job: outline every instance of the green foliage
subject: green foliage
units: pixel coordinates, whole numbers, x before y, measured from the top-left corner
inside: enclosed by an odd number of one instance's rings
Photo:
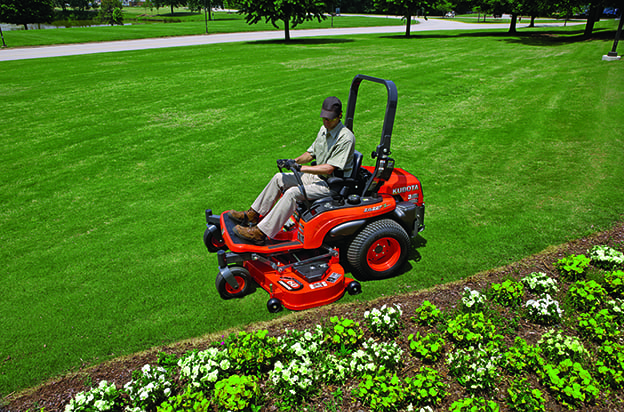
[[[187,354],[178,361],[178,365],[180,368],[180,377],[186,381],[191,388],[209,390],[213,388],[215,383],[222,377],[231,373],[232,363],[225,349],[213,347],[203,351],[194,351]]]
[[[500,408],[496,402],[491,400],[487,400],[481,397],[475,397],[473,398],[464,398],[456,401],[450,406],[449,412],[499,412]]]
[[[415,310],[415,316],[410,319],[422,325],[428,326],[432,326],[440,320],[442,312],[432,303],[426,300]]]
[[[597,373],[598,379],[614,390],[620,390],[624,388],[624,345],[613,342],[604,342],[598,350],[598,360],[596,361]]]
[[[531,388],[526,378],[519,379],[515,378],[512,382],[507,391],[509,396],[507,403],[510,409],[516,412],[533,412],[546,411],[545,406],[545,400],[542,392],[538,389]]]
[[[466,346],[490,341],[496,338],[496,329],[490,319],[486,319],[484,314],[480,312],[472,313],[458,314],[455,318],[448,321],[447,328],[447,332],[455,343],[460,346]]]
[[[606,296],[606,290],[596,282],[592,280],[585,281],[581,280],[571,285],[568,291],[568,297],[569,301],[575,309],[582,309],[588,312],[591,312],[599,306]]]
[[[212,410],[210,400],[206,397],[202,391],[196,391],[189,387],[182,393],[170,398],[157,407],[156,412],[208,412]]]
[[[229,359],[233,362],[234,368],[240,371],[244,374],[259,374],[268,370],[280,353],[277,338],[268,336],[268,330],[260,330],[258,331],[249,333],[241,331],[237,334],[233,334],[229,336],[226,342],[227,352]]]
[[[571,255],[564,258],[559,259],[555,264],[555,266],[564,279],[572,281],[579,280],[585,276],[585,270],[589,265],[591,261],[590,258],[586,257],[586,256],[582,254],[580,255]]]
[[[123,25],[123,15],[121,11],[123,6],[120,0],[102,0],[100,10],[98,16],[99,20],[103,23],[113,25]]]
[[[513,281],[508,279],[503,282],[491,285],[491,289],[492,299],[496,302],[507,307],[516,307],[521,304],[524,293],[524,288],[522,283]]]
[[[415,376],[402,379],[395,373],[382,370],[376,375],[366,374],[354,392],[355,396],[361,398],[374,411],[397,411],[409,403],[416,407],[423,407],[429,405],[436,405],[446,396],[445,385],[439,373],[431,368],[423,367]]]
[[[428,406],[430,407],[438,405],[448,393],[446,390],[446,385],[437,370],[427,367],[421,367],[418,373],[413,376],[405,379],[405,403],[411,404],[416,408]]]
[[[621,333],[619,329],[620,324],[614,315],[610,313],[608,309],[603,309],[595,312],[585,313],[581,313],[578,318],[578,322],[579,330],[585,338],[599,342],[603,342],[617,338]]]
[[[487,344],[480,344],[462,349],[460,348],[449,354],[447,361],[450,373],[455,376],[460,384],[465,387],[467,391],[473,394],[494,389],[498,382],[500,374],[497,367],[501,363],[500,346],[497,342],[492,341]]]
[[[219,381],[215,384],[215,388],[214,401],[216,405],[224,410],[233,411],[244,411],[248,410],[259,402],[261,395],[257,376],[232,375],[226,379]]]
[[[578,362],[582,362],[586,361],[588,357],[588,353],[583,344],[578,338],[565,335],[560,330],[550,330],[543,335],[538,342],[538,346],[545,358],[555,363],[568,359]]]
[[[413,333],[408,336],[409,347],[413,355],[421,359],[425,362],[433,363],[440,359],[443,354],[445,346],[445,340],[439,335],[434,333],[430,333],[422,337],[418,331],[415,336]]]
[[[538,372],[542,381],[563,405],[571,409],[577,409],[584,403],[593,403],[599,394],[599,384],[581,364],[570,359],[564,359],[556,365],[548,364],[544,365]]]
[[[334,316],[330,318],[330,325],[327,326],[325,333],[325,340],[331,347],[338,348],[342,346],[346,348],[353,348],[361,342],[364,336],[363,330],[361,328],[359,322],[347,318]]]
[[[617,297],[624,298],[624,271],[620,270],[615,270],[617,271],[612,271],[605,274],[604,279],[607,286],[610,292]]]
[[[273,386],[282,407],[291,410],[308,398],[318,391],[317,381],[319,377],[318,372],[313,366],[310,360],[306,357],[299,359],[294,359],[285,365],[280,361],[276,362],[273,369],[269,373],[269,379]]]
[[[529,372],[535,371],[540,364],[539,359],[541,352],[540,348],[529,344],[522,338],[516,337],[513,345],[508,348],[508,350],[503,353],[501,363],[504,368],[515,374],[523,374]]]

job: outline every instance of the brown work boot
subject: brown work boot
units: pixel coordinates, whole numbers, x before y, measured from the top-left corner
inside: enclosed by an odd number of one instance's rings
[[[246,226],[236,225],[233,230],[237,236],[243,239],[249,240],[255,243],[260,245],[264,243],[266,236],[257,226],[248,227]]]
[[[235,221],[244,225],[248,224],[255,225],[258,223],[259,217],[258,213],[251,208],[247,212],[241,211],[230,211],[229,216]]]

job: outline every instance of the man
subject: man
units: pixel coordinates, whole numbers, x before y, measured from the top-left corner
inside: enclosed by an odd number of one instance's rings
[[[338,170],[342,170],[345,177],[350,177],[353,166],[353,158],[355,139],[353,133],[341,123],[342,113],[342,102],[334,96],[324,99],[320,116],[323,122],[316,139],[306,152],[294,159],[302,175],[302,180],[308,199],[313,200],[328,196],[330,192],[326,179],[334,174]],[[293,174],[277,173],[257,198],[248,211],[232,211],[228,213],[232,219],[241,224],[234,226],[234,232],[241,238],[246,239],[258,244],[263,244],[267,236],[271,238],[275,236],[294,212],[297,206],[297,202],[304,200],[303,195]],[[315,159],[318,165],[306,165]],[[252,226],[240,225],[248,222]]]

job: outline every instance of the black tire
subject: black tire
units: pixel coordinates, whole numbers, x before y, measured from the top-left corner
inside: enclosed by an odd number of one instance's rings
[[[275,298],[271,298],[267,303],[267,308],[270,313],[277,313],[283,310],[283,308],[282,304],[280,300]]]
[[[237,298],[241,298],[255,291],[255,284],[248,270],[240,266],[233,266],[229,268],[237,282],[239,287],[235,289],[230,286],[220,272],[216,279],[215,285],[222,299],[227,300]]]
[[[219,250],[227,250],[227,246],[226,246],[224,241],[221,236],[220,232],[216,226],[212,226],[217,229],[211,229],[209,226],[205,231],[203,237],[204,243],[210,253],[215,253]]]
[[[348,285],[346,289],[350,296],[351,295],[357,295],[362,293],[362,289],[360,283],[356,281],[351,281]]]
[[[347,258],[355,273],[365,279],[375,280],[384,279],[395,276],[406,261],[410,243],[410,239],[404,228],[398,223],[389,219],[383,219],[369,224],[355,237],[348,247]]]

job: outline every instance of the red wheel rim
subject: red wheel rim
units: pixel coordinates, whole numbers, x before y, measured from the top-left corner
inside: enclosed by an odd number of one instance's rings
[[[245,280],[242,276],[235,275],[234,277],[237,282],[239,286],[238,288],[234,288],[230,286],[230,284],[226,282],[225,285],[225,291],[229,294],[236,294],[242,291],[245,287]]]
[[[401,247],[399,242],[395,239],[391,237],[386,237],[379,239],[372,244],[369,249],[366,257],[369,267],[373,270],[379,272],[385,271],[393,267],[398,262],[401,255]]]
[[[219,241],[219,240],[213,237],[211,241],[212,245],[217,248],[220,248],[224,246],[225,244],[225,242],[223,240]]]

